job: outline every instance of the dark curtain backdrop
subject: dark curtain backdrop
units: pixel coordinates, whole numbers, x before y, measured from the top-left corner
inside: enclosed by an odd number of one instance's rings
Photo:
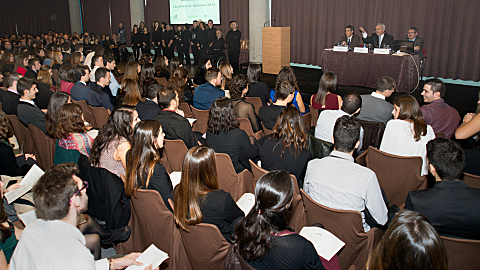
[[[2,36],[15,34],[15,24],[17,24],[18,32],[20,35],[25,34],[36,34],[45,33],[51,30],[57,32],[71,32],[69,9],[68,1],[62,0],[39,1],[37,0],[17,0],[15,1],[2,1],[2,7],[0,13],[0,34]]]
[[[118,34],[118,26],[120,22],[123,22],[126,33],[127,45],[130,46],[131,33],[132,25],[131,27],[130,4],[130,0],[110,0],[110,7],[112,19],[112,33]]]
[[[480,7],[480,0],[470,0],[455,1],[447,0],[414,0],[392,1],[364,0],[297,0],[293,1],[281,0],[272,0],[272,14],[273,26],[291,26],[291,62],[306,64],[320,65],[323,48],[330,48],[339,41],[344,32],[345,25],[352,24],[355,28],[355,33],[360,35],[358,27],[363,26],[369,35],[373,33],[376,22],[383,22],[387,25],[386,31],[397,39],[401,39],[406,36],[406,32],[409,27],[414,26],[418,27],[418,36],[424,39],[428,57],[424,76],[480,81],[480,53],[479,38],[477,28],[480,23],[480,17],[477,13]]]
[[[83,27],[83,31],[85,32],[97,34],[106,33],[110,33],[111,31],[110,27],[109,8],[109,1],[87,0],[81,0],[82,17]]]

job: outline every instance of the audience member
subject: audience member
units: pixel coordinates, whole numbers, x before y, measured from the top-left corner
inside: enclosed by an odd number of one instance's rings
[[[46,114],[45,119],[46,128],[49,136],[53,138],[54,136],[55,138],[55,130],[58,124],[57,119],[58,121],[58,112],[63,105],[69,103],[71,103],[71,99],[69,95],[67,93],[63,92],[57,92],[52,95],[48,105]]]
[[[340,42],[339,40],[340,45],[344,46],[348,46],[352,51],[355,47],[360,47],[362,43],[361,37],[355,34],[354,33],[354,27],[351,25],[349,25],[345,27],[345,35],[341,37]]]
[[[104,67],[107,68],[110,72],[110,77],[111,81],[109,85],[110,94],[113,95],[109,98],[114,99],[116,98],[117,92],[120,87],[120,85],[116,78],[115,79],[114,73],[116,66],[116,62],[114,57],[113,56],[109,56],[104,59]]]
[[[359,30],[361,31],[364,43],[372,43],[374,48],[383,48],[388,46],[393,49],[394,42],[394,38],[393,36],[386,33],[385,32],[386,28],[385,24],[381,23],[377,23],[376,27],[375,28],[375,34],[373,34],[369,37],[367,37],[368,35],[364,28],[360,26]]]
[[[480,142],[480,137],[477,135],[480,131],[480,90],[479,93],[479,99],[477,102],[478,104],[476,113],[468,113],[464,116],[463,121],[460,126],[456,129],[455,134],[456,139],[468,139],[472,145],[468,147],[464,146],[466,159],[466,163],[464,171],[476,175],[480,175],[480,167],[478,166],[480,159],[480,152],[479,148]]]
[[[91,66],[90,81],[94,83],[98,81],[96,81],[95,73],[98,68],[103,67],[104,67],[103,59],[103,55],[98,53],[95,53],[91,61]]]
[[[38,108],[33,101],[35,98],[38,91],[35,81],[30,78],[24,77],[18,80],[17,89],[20,96],[19,103],[17,109],[18,114],[18,118],[26,127],[28,124],[32,124],[47,134],[46,126],[45,121],[45,113]]]
[[[16,237],[16,233],[20,233],[18,229],[8,220],[5,208],[4,207],[4,202],[3,195],[7,192],[3,190],[4,185],[3,182],[0,182],[0,228],[0,268],[5,269],[9,269],[11,259],[18,242]],[[0,115],[3,114],[0,118],[5,116],[3,112],[0,112]]]
[[[57,51],[53,53],[53,60],[51,65],[52,69],[60,70],[59,69],[60,67],[63,62],[63,55],[61,54],[62,53]]]
[[[17,86],[18,80],[23,76],[18,73],[14,72],[4,78],[4,82],[7,89],[1,96],[2,108],[4,112],[8,115],[17,115],[18,117],[17,108],[19,103],[20,97],[19,93],[17,90]]]
[[[266,105],[262,106],[259,110],[259,119],[263,125],[267,129],[272,130],[277,122],[278,117],[281,113],[293,99],[295,90],[294,85],[288,81],[284,81],[276,85],[276,101],[270,105]]]
[[[158,83],[155,79],[155,66],[151,63],[145,63],[141,68],[141,70],[139,78],[139,83],[138,81],[140,91],[143,97],[144,96],[145,96],[146,87],[151,84],[154,83]]]
[[[28,64],[28,56],[24,54],[19,54],[15,56],[15,64],[14,71],[22,75],[23,76],[25,76],[26,71]]]
[[[65,61],[60,67],[58,72],[60,79],[61,84],[60,85],[60,91],[70,94],[72,88],[74,84],[72,79],[71,76],[73,66],[69,62]]]
[[[169,79],[175,78],[179,78],[181,83],[181,81],[183,81],[182,86],[183,84],[183,88],[179,88],[180,93],[181,91],[180,97],[184,98],[181,98],[181,102],[185,102],[192,106],[193,102],[193,91],[194,89],[192,81],[188,78],[188,70],[184,67],[179,67],[174,70],[174,71],[171,78]],[[178,87],[181,87],[180,83],[178,83]]]
[[[246,101],[245,101],[244,97],[248,91],[248,85],[247,76],[238,74],[229,82],[228,86],[233,107],[236,113],[238,118],[245,118],[249,120],[252,126],[253,132],[258,132],[261,128],[259,123],[258,116],[256,115],[254,106]]]
[[[70,93],[72,100],[77,101],[86,100],[88,94],[90,90],[89,86],[87,84],[89,81],[90,76],[90,72],[88,67],[84,65],[78,65],[74,67],[72,76],[74,83],[70,91]]]
[[[279,73],[276,79],[275,89],[270,90],[270,99],[275,103],[277,98],[276,94],[276,90],[279,84],[284,81],[290,81],[294,86],[295,91],[292,104],[303,114],[301,115],[305,114],[305,106],[298,86],[296,77],[292,68],[287,66],[284,66]]]
[[[141,66],[135,61],[132,61],[128,62],[125,68],[125,72],[122,81],[123,84],[123,80],[130,79],[131,79],[137,82],[138,84],[139,78],[139,74],[141,70]]]
[[[113,111],[114,107],[109,96],[104,90],[110,83],[110,72],[105,68],[101,67],[96,70],[95,74],[96,82],[92,84],[88,93],[85,100],[86,100],[87,104],[93,107],[103,107],[108,110]]]
[[[38,58],[32,58],[28,60],[28,67],[26,72],[25,73],[25,77],[30,77],[36,80],[37,79],[37,75],[41,67],[40,62]]]
[[[427,143],[427,156],[429,164],[429,171],[435,178],[436,183],[432,188],[416,191],[411,191],[408,196],[405,205],[405,209],[413,210],[425,216],[432,224],[440,235],[462,238],[480,240],[480,232],[478,229],[480,226],[480,190],[466,185],[463,181],[459,180],[465,165],[465,156],[461,147],[456,143],[447,139],[436,138]]]
[[[317,93],[311,96],[310,103],[312,107],[318,110],[336,110],[340,109],[342,104],[342,100],[341,96],[335,94],[337,86],[337,76],[332,72],[328,72],[323,74],[319,82],[319,85]]]
[[[391,96],[395,89],[396,85],[396,80],[389,76],[381,76],[377,81],[377,88],[375,92],[371,93],[371,95],[361,95],[362,103],[362,108],[357,118],[360,120],[369,121],[382,122],[386,125],[388,121],[392,119],[392,115],[393,105],[385,100],[387,98]]]
[[[422,52],[424,41],[421,37],[418,37],[417,28],[415,27],[410,27],[407,31],[407,36],[402,40],[407,41],[413,41],[414,43],[414,53],[419,56],[419,57],[422,61],[423,57],[423,53]]]
[[[193,105],[196,109],[201,110],[208,110],[213,102],[218,98],[225,96],[225,92],[221,89],[219,87],[222,81],[222,76],[220,70],[214,67],[212,67],[207,70],[205,74],[205,78],[207,82],[197,87],[194,92]]]
[[[52,90],[53,84],[51,74],[51,67],[46,65],[42,65],[38,73],[37,80],[37,86],[38,92],[36,96],[35,102],[40,109],[43,110],[48,108],[48,104],[51,97],[54,93]]]
[[[220,71],[222,75],[222,83],[220,87],[223,90],[229,90],[228,88],[229,82],[232,78],[233,73],[233,69],[229,62],[228,61],[224,61],[220,63],[219,68]]]
[[[270,91],[267,84],[261,81],[262,67],[258,64],[252,63],[248,65],[247,74],[249,86],[249,89],[246,96],[249,97],[259,97],[262,101],[263,106],[267,106],[270,96]]]
[[[144,94],[146,98],[146,101],[141,101],[136,104],[136,109],[141,120],[154,119],[157,114],[161,109],[158,103],[158,95],[161,90],[164,87],[157,83],[152,83],[146,87]]]
[[[197,146],[190,149],[185,156],[182,168],[181,180],[174,190],[174,215],[175,221],[181,229],[188,231],[188,226],[192,226],[201,222],[216,225],[219,230],[227,241],[230,241],[236,224],[244,217],[244,213],[237,205],[229,193],[219,189],[217,175],[215,153],[211,148],[204,146]]]
[[[355,149],[359,147],[360,130],[361,126],[355,119],[348,115],[343,115],[336,120],[333,133],[333,137],[334,149],[329,156],[321,159],[315,159],[309,162],[305,178],[305,191],[312,199],[320,204],[334,209],[359,211],[362,217],[363,225],[365,232],[369,231],[371,226],[386,225],[388,218],[388,211],[375,173],[370,169],[355,163],[352,156]],[[371,221],[366,218],[366,213],[367,209],[373,219]]]
[[[443,98],[446,90],[444,83],[438,79],[428,79],[424,85],[422,95],[425,102],[431,104],[422,105],[421,110],[425,122],[432,127],[435,132],[440,132],[444,133],[447,139],[450,139],[458,126],[461,119],[457,110],[447,104]]]
[[[201,58],[199,61],[198,67],[193,79],[194,84],[199,85],[205,84],[207,82],[205,78],[206,71],[212,67],[211,61],[209,59],[205,58]]]
[[[391,154],[402,156],[421,156],[423,161],[421,175],[425,175],[428,174],[428,169],[426,157],[426,146],[427,142],[435,138],[434,131],[431,126],[426,124],[417,101],[413,96],[407,95],[395,99],[394,103],[394,108],[392,112],[394,120],[389,121],[386,127],[382,141],[380,146],[380,150]]]
[[[156,59],[155,64],[155,77],[158,78],[164,78],[168,80],[170,77],[170,75],[168,67],[168,60],[166,56],[161,55]]]

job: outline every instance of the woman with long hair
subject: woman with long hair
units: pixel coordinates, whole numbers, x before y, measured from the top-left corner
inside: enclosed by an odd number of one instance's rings
[[[74,67],[78,65],[81,65],[83,61],[83,55],[79,52],[73,52],[71,58],[72,62],[72,66]]]
[[[124,180],[126,173],[126,154],[131,145],[131,137],[134,127],[139,121],[138,114],[134,108],[127,106],[120,106],[113,111],[104,127],[100,131],[93,143],[89,158],[91,165],[95,167],[103,167]]]
[[[164,141],[164,134],[161,126],[159,122],[154,120],[143,120],[136,125],[133,132],[131,147],[127,154],[127,173],[125,183],[125,191],[126,195],[135,197],[136,190],[141,189],[152,189],[158,191],[163,199],[166,206],[169,208],[171,207],[167,200],[172,198],[172,193],[173,187],[169,176],[164,166],[160,163],[161,153]]]
[[[256,114],[254,106],[246,101],[245,101],[244,97],[248,91],[249,88],[247,78],[245,75],[238,74],[229,82],[228,86],[232,103],[238,118],[246,118],[250,121],[253,131],[257,132],[261,129],[257,114]]]
[[[161,55],[156,59],[155,64],[155,77],[158,78],[162,78],[162,77],[168,80],[170,77],[170,75],[168,67],[168,60],[166,56]]]
[[[172,77],[173,75],[173,74],[176,68],[184,66],[183,65],[183,63],[181,59],[177,57],[173,57],[170,61],[169,68],[169,72]]]
[[[262,138],[241,155],[240,160],[241,164],[250,169],[251,167],[248,160],[250,159],[256,162],[260,159],[262,168],[269,171],[281,169],[293,174],[297,179],[299,188],[303,188],[303,181],[305,176],[307,164],[312,158],[312,154],[307,148],[307,143],[306,128],[304,124],[303,118],[299,111],[294,107],[286,107],[279,116],[276,124],[271,135]]]
[[[56,69],[59,70],[61,65],[63,62],[63,57],[62,53],[57,51],[53,54],[53,58],[52,65],[51,64],[52,69]]]
[[[45,58],[43,63],[44,65],[48,65],[51,66],[53,61],[53,54],[54,54],[53,50],[49,49],[48,48],[45,52]]]
[[[467,113],[464,117],[462,122],[455,132],[455,138],[461,140],[461,144],[464,149],[466,158],[466,163],[464,171],[476,175],[480,175],[480,169],[478,165],[480,161],[480,90],[478,94],[477,108],[476,113]]]
[[[139,78],[139,83],[138,81],[140,91],[142,95],[143,97],[144,95],[146,86],[152,83],[156,82],[155,77],[155,68],[154,64],[150,63],[145,63],[141,68],[141,70]]]
[[[382,239],[370,256],[366,266],[366,270],[381,270],[385,269],[398,270],[404,269],[415,270],[448,270],[447,253],[440,237],[430,222],[422,214],[407,210],[402,210],[393,220]]]
[[[15,71],[23,76],[25,76],[28,64],[28,55],[24,54],[19,54],[15,56],[15,65],[14,69]]]
[[[251,146],[250,140],[247,134],[239,128],[239,123],[237,119],[237,116],[229,98],[222,97],[214,101],[210,108],[208,122],[208,129],[206,133],[206,138],[207,146],[211,147],[216,152],[229,154],[236,172],[239,173],[246,168],[240,164],[238,160],[242,153]]]
[[[394,101],[394,108],[392,112],[395,120],[390,120],[387,124],[382,141],[380,146],[380,150],[391,154],[402,156],[421,156],[423,161],[421,175],[428,175],[428,163],[426,157],[426,144],[431,140],[435,138],[435,134],[433,128],[425,122],[419,105],[416,99],[410,95],[405,95],[398,98]]]
[[[249,265],[256,269],[275,269],[279,270],[283,269],[287,270],[298,269],[325,269],[312,243],[301,236],[293,232],[288,225],[289,212],[294,192],[294,186],[289,173],[282,171],[271,171],[261,177],[258,181],[255,188],[255,205],[242,221],[237,224],[233,238],[234,245],[238,252]]]
[[[140,57],[138,61],[139,65],[143,67],[146,63],[152,63],[152,55],[149,53],[143,53]]]
[[[261,81],[261,77],[262,69],[259,64],[252,63],[248,65],[247,74],[249,86],[249,89],[246,96],[251,97],[259,97],[262,101],[263,106],[267,106],[270,96],[270,91],[267,84]]]
[[[181,229],[188,231],[188,226],[194,225],[202,222],[216,225],[226,240],[230,241],[233,232],[236,224],[244,217],[244,213],[237,205],[229,193],[219,189],[216,167],[215,153],[211,148],[204,146],[195,146],[188,151],[184,158],[180,183],[175,187],[174,194],[174,219]]]
[[[60,84],[60,91],[70,94],[72,88],[74,84],[73,82],[72,75],[72,65],[69,61],[65,61],[60,67],[58,72],[60,79],[61,83]]]
[[[122,80],[131,79],[137,82],[139,81],[139,74],[141,70],[141,66],[135,61],[132,61],[128,62],[125,68],[125,72]]]
[[[67,93],[63,92],[55,92],[50,99],[45,117],[46,128],[48,133],[50,137],[55,137],[55,129],[57,125],[58,115],[58,111],[60,110],[61,106],[72,101],[70,97]]]
[[[134,60],[137,61],[138,61],[140,53],[141,44],[142,42],[142,38],[141,34],[137,25],[135,24],[133,27],[133,29],[131,35],[131,42],[134,55]]]
[[[5,192],[3,191],[4,186],[3,182],[0,182],[0,269],[9,269],[11,258],[18,242],[15,232],[16,228],[8,219],[4,206],[4,201],[3,197]]]
[[[5,52],[1,57],[0,62],[0,71],[6,76],[7,76],[14,71],[15,63],[14,58],[12,53]]]
[[[178,78],[179,80],[185,82],[183,83],[178,83],[179,86],[183,85],[182,92],[181,100],[191,105],[193,104],[193,93],[194,89],[192,81],[188,78],[188,70],[184,67],[183,66],[175,69],[172,74],[172,78]]]
[[[293,84],[295,88],[294,97],[292,104],[302,113],[302,116],[306,111],[305,106],[302,99],[295,74],[292,68],[290,67],[284,66],[279,73],[276,80],[276,86],[278,86],[281,82],[285,81],[289,81]],[[276,101],[275,92],[274,88],[270,92],[270,99],[274,102]]]
[[[342,98],[338,95],[334,94],[336,90],[337,84],[337,76],[332,72],[328,72],[323,74],[319,82],[319,85],[317,93],[311,96],[310,103],[313,108],[320,110],[336,110],[340,109],[342,102]]]
[[[220,63],[219,69],[222,75],[222,83],[220,87],[223,90],[227,90],[228,84],[229,82],[232,78],[233,73],[233,69],[229,62],[228,61],[224,61]]]
[[[51,98],[54,93],[54,91],[52,91],[53,83],[51,71],[51,67],[46,65],[42,65],[39,70],[37,76],[37,86],[38,92],[36,96],[35,103],[40,109],[47,109],[48,107],[49,102]]]
[[[205,83],[206,83],[205,75],[206,71],[207,70],[212,67],[211,61],[209,59],[205,58],[200,58],[197,71],[196,72],[194,76],[193,81],[195,85],[201,85]]]
[[[131,79],[124,79],[122,82],[120,89],[117,94],[117,97],[115,101],[115,106],[127,105],[128,106],[136,106],[137,103],[141,101],[142,97],[138,84],[135,80]]]

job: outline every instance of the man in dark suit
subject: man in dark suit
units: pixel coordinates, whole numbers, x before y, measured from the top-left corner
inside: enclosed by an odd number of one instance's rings
[[[15,73],[12,73],[3,80],[7,83],[6,84],[7,90],[1,95],[2,109],[7,115],[18,115],[17,112],[17,107],[19,103],[20,96],[17,91],[17,84],[18,80],[22,77],[19,73],[13,72]]]
[[[25,77],[18,79],[17,87],[20,97],[19,103],[17,108],[18,114],[18,118],[26,127],[28,124],[32,124],[42,130],[46,135],[47,133],[45,121],[45,113],[41,111],[39,107],[37,107],[33,101],[35,98],[38,91],[37,86],[33,79]]]
[[[462,148],[456,143],[447,139],[437,138],[427,143],[427,157],[430,163],[429,168],[431,174],[435,177],[436,183],[432,188],[418,191],[411,191],[406,199],[405,209],[413,210],[424,215],[434,226],[440,235],[461,238],[480,240],[480,189],[471,188],[459,179],[465,165],[465,156]]]
[[[344,46],[349,46],[349,47],[352,51],[354,47],[359,47],[362,45],[362,41],[359,35],[354,34],[354,28],[352,25],[348,25],[345,29],[345,35],[341,37],[339,43]]]
[[[86,100],[87,104],[93,107],[103,107],[108,110],[113,111],[114,107],[108,94],[104,90],[110,83],[111,78],[110,73],[107,68],[101,67],[96,70],[95,74],[95,78],[96,82],[92,84],[91,88],[87,95]]]
[[[78,65],[74,68],[73,72],[74,76],[73,76],[75,83],[72,87],[70,93],[72,100],[77,101],[85,100],[89,91],[90,91],[90,87],[86,85],[90,80],[90,72],[88,67],[84,65]]]
[[[136,108],[137,111],[140,119],[143,120],[150,119],[154,119],[154,118],[161,109],[158,104],[158,93],[162,90],[163,86],[157,83],[152,83],[146,87],[145,95],[146,99],[145,101],[140,101],[142,102],[137,103]]]
[[[210,67],[205,73],[205,78],[207,82],[197,87],[194,92],[193,105],[196,109],[203,110],[209,110],[211,105],[217,98],[225,96],[225,92],[222,89],[218,88],[222,82],[222,78],[221,73],[219,69],[215,67]]]
[[[25,77],[30,77],[36,80],[37,79],[37,75],[39,71],[41,66],[40,62],[38,58],[33,58],[28,60],[28,68],[25,74]]]
[[[359,28],[362,34],[363,39],[364,43],[372,43],[375,48],[383,48],[387,46],[387,45],[391,48],[393,47],[394,43],[394,38],[393,36],[386,33],[385,32],[386,28],[384,23],[378,23],[375,28],[375,34],[373,34],[369,37],[367,37],[368,35],[364,28],[362,27]]]
[[[417,55],[419,55],[420,59],[423,59],[423,54],[422,52],[424,41],[421,37],[418,37],[417,28],[415,27],[410,27],[407,31],[407,37],[406,37],[402,40],[407,41],[413,41],[414,43],[414,53]]]

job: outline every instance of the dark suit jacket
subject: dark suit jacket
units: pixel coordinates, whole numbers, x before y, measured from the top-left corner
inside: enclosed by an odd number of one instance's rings
[[[25,77],[30,77],[36,79],[37,79],[37,72],[34,71],[30,68],[28,68],[25,74]]]
[[[90,90],[90,88],[86,85],[80,82],[76,82],[72,87],[70,93],[72,100],[77,101],[85,100]]]
[[[162,126],[163,131],[165,134],[165,139],[172,140],[179,139],[183,141],[188,148],[198,145],[198,144],[189,122],[186,118],[172,111],[164,111],[160,110],[153,120],[157,120]]]
[[[196,109],[203,110],[209,110],[213,102],[217,99],[225,96],[225,92],[224,91],[208,82],[205,83],[197,87],[194,92],[193,105]]]
[[[360,47],[362,44],[362,40],[359,35],[353,34],[353,36],[350,44],[349,47],[350,48],[353,50],[354,47]],[[344,40],[347,43],[348,38],[347,38],[346,35],[342,36],[339,42],[340,42],[340,45]]]
[[[406,200],[405,209],[413,210],[425,216],[434,226],[440,235],[463,238],[480,240],[480,189],[468,187],[463,181],[442,181],[435,183],[434,187],[429,189],[410,192]]]
[[[363,39],[364,43],[371,43],[373,44],[375,48],[382,48],[387,45],[389,45],[391,49],[392,47],[393,49],[394,42],[394,38],[393,36],[388,34],[385,31],[382,41],[381,45],[379,47],[379,38],[375,33],[373,34],[369,37]]]
[[[414,46],[420,46],[420,50],[416,51],[413,52],[418,55],[422,60],[423,56],[422,52],[424,41],[422,38],[417,36],[415,40],[414,41]],[[406,37],[402,40],[407,41],[409,41],[409,39],[410,38]]]
[[[87,104],[93,107],[103,107],[107,109],[108,110],[113,111],[114,107],[111,101],[109,96],[104,90],[101,86],[95,83],[90,89],[90,90],[87,95],[85,101],[86,99]]]
[[[158,104],[153,101],[149,100],[144,100],[146,101],[137,103],[136,108],[137,111],[140,119],[143,120],[150,119],[154,119],[157,114],[161,109]]]
[[[8,115],[17,115],[18,117],[17,109],[19,102],[20,97],[19,95],[14,93],[7,90],[4,93],[1,97],[2,107],[3,111]]]
[[[35,104],[41,109],[47,109],[51,97],[54,93],[47,84],[38,81],[37,86],[38,92],[36,95]]]
[[[18,119],[26,126],[28,126],[28,124],[32,124],[40,129],[46,134],[48,135],[46,128],[45,119],[45,113],[42,112],[38,107],[27,102],[20,101],[17,108],[18,114]]]

